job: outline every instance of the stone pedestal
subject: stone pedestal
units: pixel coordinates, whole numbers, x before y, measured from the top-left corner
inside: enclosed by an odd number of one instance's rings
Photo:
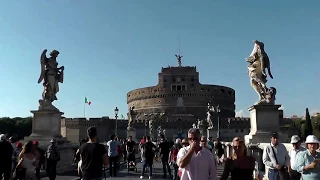
[[[131,130],[127,130],[127,137],[132,136],[132,140],[136,141],[137,143],[136,134],[136,130],[134,129],[129,129]]]
[[[217,137],[217,130],[211,129],[207,129],[207,138],[212,137],[214,139],[218,138]]]
[[[245,136],[245,140],[246,144],[250,144],[250,143],[254,144],[261,143],[266,143],[270,142],[270,136],[271,132],[280,132],[280,113],[279,109],[282,105],[254,105],[248,109],[250,112],[250,118],[251,130],[249,134]]]
[[[51,110],[34,110],[36,111],[31,111],[34,115],[33,114],[32,129],[32,133],[29,137],[25,137],[25,141],[33,140],[37,140],[41,145],[49,144],[50,140],[54,138],[58,141],[66,141],[66,140],[62,138],[61,131],[61,117],[64,113],[59,111]]]

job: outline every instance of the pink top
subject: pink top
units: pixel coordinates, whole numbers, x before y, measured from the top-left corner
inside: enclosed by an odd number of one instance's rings
[[[190,162],[185,168],[180,168],[181,172],[182,170],[181,180],[218,180],[217,175],[217,171],[215,162],[214,158],[212,154],[208,149],[204,148],[202,148],[198,153],[194,153]],[[187,153],[190,147],[191,146],[186,146],[188,147],[181,148],[178,153],[177,158],[177,165],[183,156],[184,157]]]

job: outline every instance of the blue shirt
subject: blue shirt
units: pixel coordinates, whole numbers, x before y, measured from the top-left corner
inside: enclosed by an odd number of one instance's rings
[[[296,167],[297,171],[301,173],[302,175],[303,180],[316,180],[320,179],[320,164],[317,164],[315,168],[306,170],[303,170],[303,168],[307,165],[311,164],[315,159],[320,159],[320,152],[316,152],[316,156],[314,158],[311,154],[309,150],[304,150],[306,151],[299,152],[297,155]]]
[[[108,150],[108,155],[109,157],[113,157],[118,155],[117,148],[118,144],[119,145],[121,144],[117,141],[111,140],[107,142]]]

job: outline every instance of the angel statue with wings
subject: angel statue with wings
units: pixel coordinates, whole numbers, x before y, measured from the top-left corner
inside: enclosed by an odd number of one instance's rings
[[[57,100],[56,94],[59,92],[59,83],[63,83],[64,75],[64,66],[58,67],[58,63],[56,60],[59,54],[60,54],[58,50],[53,50],[50,54],[51,57],[47,58],[46,55],[47,49],[45,49],[42,53],[40,58],[41,70],[40,76],[38,80],[38,84],[39,83],[43,82],[44,92],[43,90],[42,96],[42,100],[39,100],[39,105],[40,103],[39,109],[54,110],[59,110],[51,104],[53,101]]]

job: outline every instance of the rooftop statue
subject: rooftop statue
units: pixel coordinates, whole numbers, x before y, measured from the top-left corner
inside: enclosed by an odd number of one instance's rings
[[[56,94],[59,92],[59,83],[63,83],[64,75],[64,66],[58,67],[58,63],[56,60],[59,54],[60,54],[58,50],[53,50],[50,54],[51,57],[47,58],[46,55],[47,49],[45,49],[42,53],[40,58],[41,70],[40,76],[38,80],[38,84],[39,83],[43,82],[43,85],[44,89],[42,94],[42,98],[39,102],[39,110],[55,110],[59,111],[56,107],[52,105],[53,101],[57,100]]]
[[[248,72],[250,79],[251,86],[252,86],[257,93],[259,97],[259,101],[255,103],[255,105],[264,104],[269,104],[274,105],[275,103],[276,89],[277,88],[273,87],[268,88],[266,85],[267,81],[267,78],[266,69],[271,80],[273,77],[271,73],[270,62],[269,58],[267,54],[264,49],[264,43],[257,40],[254,40],[254,47],[252,52],[248,58],[246,58],[246,60],[249,64],[248,65]]]
[[[175,55],[178,61],[178,67],[181,67],[182,65],[182,59],[183,55],[182,57],[179,53],[179,55]]]

